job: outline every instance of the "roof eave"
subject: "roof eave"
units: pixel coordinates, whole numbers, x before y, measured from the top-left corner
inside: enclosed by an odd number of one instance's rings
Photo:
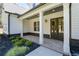
[[[11,14],[18,15],[19,18],[20,14],[16,13],[8,12],[10,11],[4,11],[7,13]]]
[[[33,8],[29,10],[23,14],[18,17],[18,18],[28,13],[33,10],[34,10],[39,7],[47,3],[40,3],[40,4]]]

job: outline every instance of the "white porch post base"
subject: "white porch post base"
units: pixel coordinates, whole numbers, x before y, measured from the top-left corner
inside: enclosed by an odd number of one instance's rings
[[[69,31],[69,19],[70,21],[69,16],[69,3],[64,3],[63,5],[64,17],[64,45],[63,46],[64,50],[64,54],[69,55],[71,55],[70,50],[70,44],[69,39],[70,41],[69,36],[70,32]]]
[[[40,29],[39,36],[40,34],[39,39],[39,44],[43,44],[43,19],[44,21],[43,16],[43,12],[40,12],[39,15],[40,27]]]
[[[20,36],[23,37],[23,36],[22,32]]]

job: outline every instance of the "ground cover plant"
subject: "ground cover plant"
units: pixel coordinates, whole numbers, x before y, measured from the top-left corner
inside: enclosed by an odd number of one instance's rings
[[[8,56],[20,56],[25,54],[25,53],[30,49],[26,47],[21,46],[23,47],[14,47],[8,51],[5,55]]]

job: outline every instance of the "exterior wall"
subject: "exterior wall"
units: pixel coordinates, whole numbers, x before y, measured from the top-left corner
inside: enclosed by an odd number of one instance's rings
[[[21,32],[21,22],[17,17],[17,15],[10,14],[10,34],[16,34]]]
[[[8,34],[8,14],[3,11],[5,10],[2,10],[1,19],[3,27],[3,32],[6,34]]]
[[[63,17],[63,11],[54,13],[44,16],[44,20],[47,20],[47,22],[44,22],[44,34],[49,34],[50,36],[50,19],[56,18],[59,17]],[[39,21],[39,18],[35,18],[35,19],[28,20],[24,20],[24,32],[29,32],[36,33],[40,33],[38,31],[34,31],[34,25],[33,25],[35,21]],[[28,29],[28,30],[25,29],[29,28]],[[29,27],[28,28],[28,26],[29,26]]]
[[[30,28],[29,21],[31,20],[23,20],[23,31],[24,33],[29,32],[30,32]]]
[[[10,34],[16,34],[21,32],[21,21],[19,21],[19,18],[18,20],[17,15],[10,14]],[[1,20],[2,22],[3,28],[3,32],[6,34],[8,34],[8,16],[9,14],[4,12],[4,10],[2,10]]]
[[[1,18],[1,13],[0,15],[0,34],[3,34],[3,28]]]
[[[3,31],[5,34],[9,34],[8,31],[8,17],[9,13],[4,12],[7,11],[9,12],[22,14],[24,11],[27,11],[25,10],[22,8],[21,8],[15,4],[11,4],[13,3],[9,4],[5,3],[6,4],[3,4],[2,8],[1,19],[3,27]],[[10,34],[16,34],[21,32],[21,22],[17,17],[17,15],[10,14]],[[0,8],[0,10],[1,10],[1,9]]]
[[[71,11],[71,20],[72,18],[71,23],[71,35],[72,39],[79,39],[79,3],[72,3],[72,4],[71,8],[72,6]]]

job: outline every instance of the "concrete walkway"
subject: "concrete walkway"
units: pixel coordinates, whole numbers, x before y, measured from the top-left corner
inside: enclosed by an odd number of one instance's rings
[[[39,47],[33,51],[26,55],[27,56],[62,56],[63,54],[57,52],[49,49],[45,47],[41,46]]]

